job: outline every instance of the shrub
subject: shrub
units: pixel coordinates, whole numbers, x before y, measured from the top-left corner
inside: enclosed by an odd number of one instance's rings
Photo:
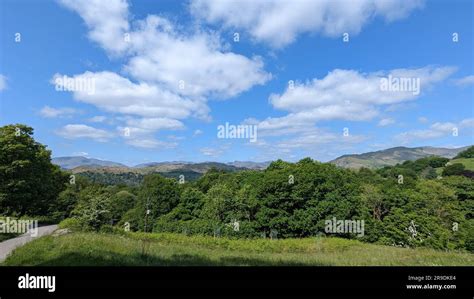
[[[454,163],[454,164],[446,166],[443,171],[442,174],[443,176],[462,175],[463,171],[465,170],[465,166],[463,164],[459,163]]]
[[[84,229],[84,224],[80,219],[76,218],[67,218],[60,222],[58,226],[62,229],[69,229],[73,231],[80,231]]]

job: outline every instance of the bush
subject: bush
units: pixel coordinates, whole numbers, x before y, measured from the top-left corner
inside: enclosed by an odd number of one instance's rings
[[[80,219],[76,218],[67,218],[60,222],[58,226],[62,229],[69,229],[72,231],[80,231],[84,230],[85,226],[83,222]]]
[[[188,235],[203,235],[224,237],[233,238],[255,238],[260,236],[260,235],[256,228],[256,224],[253,222],[245,221],[239,222],[239,230],[235,231],[232,226],[214,221],[210,220],[197,219],[186,221],[181,221],[177,220],[173,221],[168,221],[164,218],[158,220],[155,225],[153,231],[156,232],[161,232],[180,233]]]
[[[459,153],[455,158],[455,159],[462,158],[474,158],[474,146],[472,146],[467,149]]]
[[[442,174],[443,176],[462,175],[463,171],[465,170],[465,166],[463,164],[459,163],[454,163],[454,164],[446,166],[443,171]]]

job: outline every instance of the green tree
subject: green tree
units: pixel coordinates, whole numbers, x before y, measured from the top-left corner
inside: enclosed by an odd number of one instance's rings
[[[224,184],[217,184],[210,188],[206,195],[205,199],[205,203],[202,210],[202,216],[207,219],[213,220],[222,223],[226,222],[230,222],[232,217],[235,217],[235,211],[237,207],[233,190]]]
[[[474,158],[474,146],[470,146],[469,148],[459,153],[458,154],[454,159],[465,158]]]
[[[33,137],[33,129],[25,125],[19,124],[0,127],[0,210],[3,214],[20,216],[25,215],[47,215],[54,205],[59,193],[65,189],[68,178],[57,166],[51,163],[51,152],[43,145],[35,141]]]
[[[427,179],[436,179],[438,176],[436,171],[437,170],[430,166],[428,166],[425,170],[424,177]]]
[[[111,218],[114,224],[121,220],[124,214],[131,209],[136,205],[136,196],[128,191],[122,190],[111,196],[110,200],[111,202],[111,206],[110,210],[111,214]]]
[[[463,171],[465,170],[465,166],[463,164],[459,163],[454,163],[454,164],[446,166],[443,171],[442,174],[443,176],[462,175]]]
[[[112,211],[111,198],[112,194],[105,188],[97,185],[93,185],[81,190],[78,203],[72,213],[74,218],[78,218],[83,226],[89,229],[98,230],[104,225],[111,225],[112,217],[111,209]]]
[[[144,181],[138,194],[137,210],[131,215],[142,215],[143,220],[147,214],[147,226],[152,227],[157,218],[166,214],[173,210],[178,205],[180,193],[179,190],[179,186],[175,179],[166,178],[158,174],[151,174],[144,177]],[[136,219],[134,220],[140,222],[140,229],[144,228],[144,222],[140,219]]]

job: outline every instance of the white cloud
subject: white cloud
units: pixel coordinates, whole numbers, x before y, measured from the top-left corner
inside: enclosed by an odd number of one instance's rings
[[[465,77],[457,79],[454,80],[455,84],[461,86],[465,86],[474,85],[474,75],[470,75]]]
[[[300,83],[296,82],[293,88],[288,87],[282,95],[274,94],[270,95],[270,101],[275,108],[286,110],[293,112],[309,111],[307,109],[316,109],[315,113],[320,112],[322,118],[331,117],[331,113],[335,117],[346,115],[343,111],[350,109],[359,110],[363,115],[366,108],[370,108],[374,105],[379,105],[392,104],[415,99],[420,95],[415,89],[399,91],[393,90],[383,90],[382,80],[390,76],[395,78],[420,79],[420,90],[427,89],[435,83],[444,80],[456,70],[450,67],[432,68],[434,67],[425,67],[416,69],[397,69],[387,72],[362,73],[352,70],[343,70],[337,69],[329,72],[327,76],[322,79],[317,79],[304,83]],[[357,118],[366,118],[366,117],[358,115]]]
[[[6,89],[7,87],[7,77],[1,74],[0,75],[0,91],[2,91]]]
[[[288,86],[282,94],[271,94],[269,100],[273,107],[282,110],[289,111],[288,115],[282,117],[268,118],[258,123],[259,134],[270,134],[274,135],[293,134],[300,131],[304,131],[319,121],[330,120],[367,121],[372,119],[379,114],[379,107],[415,100],[424,93],[411,90],[397,91],[387,91],[382,89],[381,80],[388,77],[399,78],[419,79],[421,91],[431,88],[434,84],[444,80],[456,70],[450,67],[428,67],[413,69],[396,69],[388,72],[382,71],[371,73],[362,73],[352,70],[341,70],[337,69],[330,72],[323,79],[315,79],[303,83],[295,82],[293,87]],[[263,131],[272,131],[271,134]]]
[[[392,118],[385,118],[381,119],[378,123],[378,127],[379,126],[383,127],[388,126],[395,123],[395,120]]]
[[[198,129],[194,131],[193,136],[194,137],[198,136],[204,133],[203,132],[203,131],[199,129]]]
[[[142,81],[163,84],[169,89],[181,95],[193,97],[216,96],[224,98],[232,97],[257,85],[263,84],[270,79],[271,75],[263,71],[263,63],[259,57],[254,57],[250,59],[245,56],[225,51],[218,37],[204,32],[198,32],[191,35],[187,35],[177,32],[172,24],[167,20],[157,16],[149,16],[144,20],[138,22],[138,29],[131,34],[131,49],[137,54],[130,59],[125,68],[132,76]]]
[[[224,151],[220,148],[216,148],[204,147],[206,148],[202,148],[199,150],[203,155],[213,157],[218,157],[222,155]]]
[[[90,30],[89,34],[89,38],[97,43],[112,55],[118,55],[123,53],[127,50],[128,45],[124,38],[124,34],[129,31],[128,12],[128,4],[126,0],[110,0],[106,1],[100,0],[59,0],[58,2],[69,9],[78,13],[82,18]]]
[[[176,147],[178,143],[168,142],[163,142],[158,140],[154,138],[129,138],[131,139],[127,139],[126,143],[134,147],[145,149],[171,149]]]
[[[102,116],[95,116],[88,119],[89,122],[101,123],[104,122],[107,118],[108,117]]]
[[[48,106],[44,106],[39,112],[41,116],[47,118],[66,117],[77,113],[79,112],[75,109],[71,108],[53,108]]]
[[[89,154],[86,152],[73,152],[72,155],[75,156],[89,157]]]
[[[194,28],[184,33],[181,27],[162,17],[151,15],[142,20],[138,20],[131,25],[129,21],[128,3],[124,0],[116,0],[105,3],[95,0],[91,2],[83,0],[59,0],[63,5],[76,12],[83,18],[90,31],[89,36],[110,54],[124,59],[123,71],[132,78],[130,79],[116,73],[106,71],[100,72],[87,72],[70,77],[64,76],[65,82],[72,78],[80,82],[94,82],[94,92],[78,89],[70,90],[77,101],[91,104],[106,112],[122,114],[132,132],[150,138],[153,131],[164,129],[177,129],[185,127],[180,120],[195,117],[204,120],[210,120],[207,102],[212,97],[223,99],[233,97],[257,85],[263,84],[271,79],[271,75],[263,70],[263,61],[258,57],[251,58],[228,51],[228,45],[222,43],[217,35]],[[154,145],[153,141],[147,139],[140,144]],[[130,37],[130,41],[124,41],[125,32]],[[61,87],[61,81],[55,83]],[[55,77],[63,76],[56,73]]]
[[[170,91],[182,95],[196,97],[206,97],[213,95],[224,98],[232,97],[256,85],[265,84],[272,76],[263,70],[263,63],[259,57],[249,58],[226,50],[226,46],[222,45],[217,35],[198,30],[184,33],[177,30],[175,25],[166,19],[155,15],[149,15],[143,20],[135,21],[136,28],[131,29],[128,20],[128,6],[126,0],[116,0],[105,3],[99,0],[95,0],[91,2],[83,0],[60,0],[65,6],[75,11],[84,19],[90,30],[91,39],[99,43],[105,50],[114,54],[122,54],[129,59],[124,68],[131,75],[142,82],[153,83],[166,86]],[[123,33],[129,34],[130,42],[124,42]],[[183,81],[184,85],[179,84]]]
[[[151,131],[151,132],[159,130],[174,130],[183,129],[184,127],[183,123],[177,120],[172,119],[168,118],[143,118],[139,119],[127,119],[127,125],[138,128]]]
[[[339,144],[337,145],[360,143],[367,139],[367,137],[360,135],[352,135],[344,136],[342,131],[338,134],[330,132],[316,128],[314,128],[302,134],[293,138],[277,142],[276,146],[280,148],[295,149],[314,149],[319,147],[322,145],[332,144],[334,145]]]
[[[382,18],[388,22],[407,17],[413,11],[423,6],[423,0],[404,1],[394,0],[354,0],[350,1],[344,0],[295,0],[291,1],[277,0],[256,1],[252,0],[192,0],[190,7],[191,12],[196,16],[210,23],[222,25],[227,28],[241,29],[249,32],[251,36],[257,40],[267,42],[274,47],[281,47],[292,43],[300,33],[319,33],[325,36],[338,37],[345,33],[358,34],[366,24],[376,17]]]
[[[453,134],[462,135],[464,130],[470,131],[471,136],[474,131],[474,118],[468,118],[470,119],[465,119],[457,123],[447,122],[442,123],[440,122],[433,123],[428,129],[418,130],[414,130],[406,132],[401,133],[395,136],[395,139],[403,144],[406,144],[416,140],[432,139],[444,137],[449,136],[457,136]]]
[[[77,90],[73,91],[74,98],[79,101],[94,105],[108,112],[118,113],[148,117],[161,117],[184,118],[194,114],[207,114],[207,108],[202,102],[185,99],[167,90],[163,90],[158,86],[145,83],[135,83],[115,73],[105,71],[96,73],[88,72],[71,77],[79,80],[93,80],[95,83],[95,93],[89,93],[84,90]],[[67,76],[67,79],[72,78]]]
[[[287,137],[279,138],[274,138],[277,134],[265,134],[266,140],[260,137],[259,132],[259,138],[257,143],[249,143],[249,145],[260,150],[260,159],[272,159],[276,156],[285,159],[291,160],[298,156],[309,156],[324,160],[332,159],[336,156],[345,152],[354,150],[354,146],[368,140],[368,136],[357,134],[350,132],[346,136],[342,127],[340,132],[329,131],[325,129],[314,127],[302,127],[298,130],[287,130],[284,135],[288,135]],[[274,133],[274,131],[269,132]]]
[[[56,134],[64,138],[69,139],[74,139],[83,138],[92,139],[101,142],[107,141],[112,137],[111,133],[101,129],[99,129],[82,124],[68,124],[56,132]]]

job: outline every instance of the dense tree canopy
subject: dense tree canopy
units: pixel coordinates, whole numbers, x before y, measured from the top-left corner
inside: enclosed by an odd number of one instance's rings
[[[37,142],[33,138],[33,129],[27,126],[18,124],[19,125],[8,125],[0,128],[0,210],[2,214],[19,216],[26,215],[46,215],[51,212],[55,207],[55,202],[59,193],[63,190],[68,179],[67,175],[61,172],[59,168],[51,163],[51,152],[43,145]]]

